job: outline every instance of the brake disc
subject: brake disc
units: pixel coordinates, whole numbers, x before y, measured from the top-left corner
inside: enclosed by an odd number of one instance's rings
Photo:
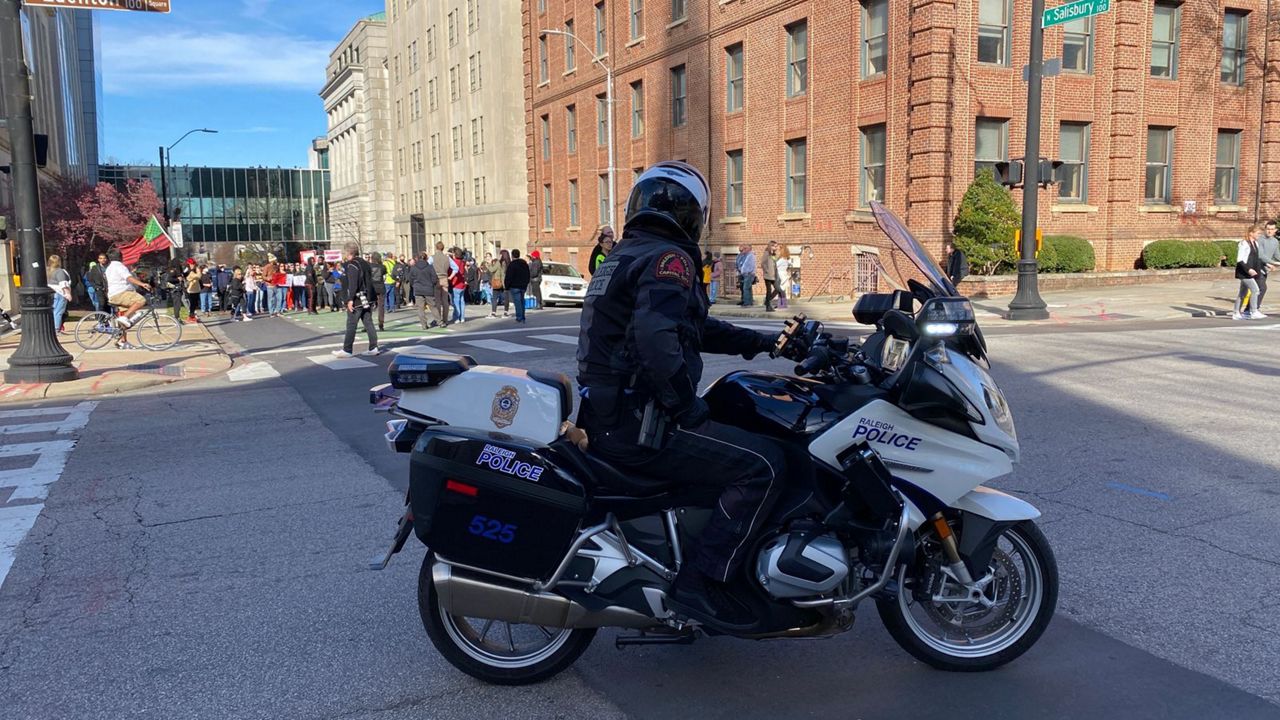
[[[968,601],[937,602],[932,600],[922,603],[926,614],[942,628],[962,628],[966,637],[983,636],[997,630],[1011,620],[1020,603],[1023,592],[1022,578],[1016,565],[1007,553],[998,548],[994,552],[989,569],[991,580],[983,590],[984,597],[991,603],[989,607],[980,602]],[[941,587],[941,582],[930,582],[930,586]],[[940,572],[934,577],[942,576]]]

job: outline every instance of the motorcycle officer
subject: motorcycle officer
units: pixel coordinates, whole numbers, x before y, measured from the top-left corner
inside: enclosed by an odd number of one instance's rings
[[[712,517],[695,545],[687,550],[685,561],[666,601],[674,613],[728,631],[750,628],[755,621],[748,608],[732,598],[724,587],[749,554],[749,544],[782,489],[786,475],[784,453],[775,443],[737,428],[708,421],[709,407],[696,392],[703,368],[700,352],[740,355],[747,359],[774,348],[774,337],[708,317],[708,303],[701,285],[699,241],[709,213],[709,187],[698,170],[682,162],[661,162],[642,173],[630,192],[621,241],[591,277],[582,314],[577,358],[582,399],[577,421],[590,437],[590,452],[620,468],[681,483],[722,489]],[[641,441],[643,408],[652,400],[671,421],[669,429],[645,445]]]

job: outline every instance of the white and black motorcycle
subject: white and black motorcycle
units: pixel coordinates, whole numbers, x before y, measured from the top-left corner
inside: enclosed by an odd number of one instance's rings
[[[755,612],[757,624],[738,636],[754,639],[828,636],[848,630],[862,601],[874,600],[884,625],[903,648],[932,667],[955,671],[987,671],[1019,657],[1039,639],[1054,613],[1058,590],[1057,566],[1031,504],[982,485],[1011,472],[1020,452],[1010,409],[984,366],[986,349],[971,307],[896,217],[873,203],[876,219],[897,250],[882,252],[882,265],[905,289],[858,298],[854,318],[877,329],[859,346],[825,332],[821,324],[796,317],[781,335],[774,354],[798,361],[794,376],[736,371],[716,381],[705,393],[713,418],[781,441],[795,470],[730,591]],[[714,632],[670,613],[664,600],[691,540],[699,535],[717,494],[622,472],[591,454],[567,422],[573,406],[572,383],[563,375],[479,365],[466,356],[400,355],[390,368],[391,383],[371,390],[371,401],[399,417],[388,423],[388,446],[411,455],[407,506],[390,549],[373,563],[383,568],[413,533],[427,546],[417,586],[421,619],[434,645],[456,668],[490,683],[519,684],[543,680],[572,665],[602,627],[625,628],[616,645],[687,643]]]

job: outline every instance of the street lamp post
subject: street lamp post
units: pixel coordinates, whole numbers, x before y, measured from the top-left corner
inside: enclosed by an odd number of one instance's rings
[[[1036,255],[1036,233],[1038,225],[1038,195],[1041,182],[1049,179],[1041,177],[1040,148],[1043,62],[1043,28],[1044,0],[1032,0],[1030,51],[1028,70],[1028,105],[1025,144],[1022,220],[1016,295],[1009,305],[1008,318],[1012,320],[1040,320],[1049,318],[1047,307],[1038,290],[1038,265]]]
[[[217,130],[205,128],[191,129],[167,148],[163,146],[159,147],[161,183],[162,209],[165,227],[168,228],[170,224],[170,212],[167,185],[167,164],[171,164],[171,150],[194,132],[216,134]]]
[[[592,54],[592,62],[604,70],[606,86],[606,105],[608,106],[607,123],[608,140],[607,138],[609,214],[608,220],[609,226],[617,232],[616,215],[616,171],[615,150],[613,78],[612,68],[604,63],[599,56]],[[582,44],[589,52],[592,48],[585,41],[573,34],[563,30],[543,29],[539,35],[560,35]]]
[[[30,80],[25,58],[19,0],[3,0],[0,10],[0,84],[4,91],[11,150],[11,170],[13,182],[14,227],[21,255],[21,287],[18,292],[22,318],[22,333],[18,347],[9,359],[4,381],[10,383],[42,383],[74,380],[79,376],[70,356],[58,342],[53,324],[53,292],[48,286],[35,155]]]

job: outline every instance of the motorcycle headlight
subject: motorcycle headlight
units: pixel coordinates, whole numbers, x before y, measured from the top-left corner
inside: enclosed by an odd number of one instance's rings
[[[1016,437],[1015,425],[1009,408],[1006,399],[998,388],[983,384],[983,390],[984,400],[996,423],[999,428],[1010,435]]]

